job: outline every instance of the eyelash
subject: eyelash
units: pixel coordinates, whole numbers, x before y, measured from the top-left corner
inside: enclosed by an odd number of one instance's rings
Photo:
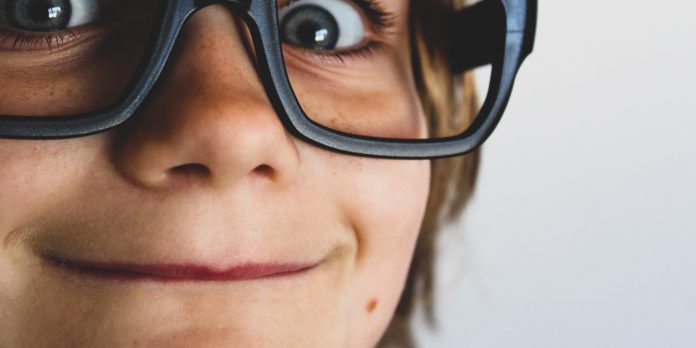
[[[347,60],[352,59],[370,59],[375,53],[384,48],[383,44],[379,42],[371,41],[362,46],[357,47],[353,49],[347,49],[336,51],[321,51],[315,50],[310,53],[314,58],[329,63],[336,63],[345,65]]]
[[[27,49],[42,49],[48,46],[48,50],[59,47],[67,40],[72,40],[77,38],[80,36],[74,31],[70,30],[66,30],[50,34],[37,34],[9,31],[4,31],[0,32],[0,44],[5,45],[8,41],[12,42],[11,48],[14,50]]]

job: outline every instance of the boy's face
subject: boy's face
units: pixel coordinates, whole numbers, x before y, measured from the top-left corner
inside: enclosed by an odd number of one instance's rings
[[[425,209],[430,183],[430,162],[378,160],[331,153],[298,140],[286,132],[263,92],[240,21],[222,6],[210,6],[197,13],[186,25],[165,76],[142,110],[128,123],[112,131],[83,138],[42,141],[0,139],[0,346],[269,346],[365,347],[376,344],[390,321],[402,290]],[[415,93],[390,95],[387,84],[385,93],[340,101],[347,115],[354,109],[376,118],[383,114],[377,99],[397,98],[406,110],[419,113]],[[408,61],[408,1],[384,0],[378,3],[396,16],[395,29],[402,35],[393,35],[390,44],[392,56]],[[38,87],[33,81],[27,89],[0,87],[1,103],[21,106]],[[308,105],[318,108],[333,101],[308,91]],[[17,56],[17,52],[0,47],[0,66]],[[376,79],[364,81],[366,87],[390,82]],[[423,135],[423,124],[407,131]],[[41,99],[24,105],[40,108]],[[55,67],[35,66],[50,73]],[[37,77],[35,69],[23,77]],[[297,271],[268,276],[275,271]]]

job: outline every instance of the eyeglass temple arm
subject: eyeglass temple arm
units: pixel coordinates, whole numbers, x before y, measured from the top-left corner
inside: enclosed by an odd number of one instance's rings
[[[490,64],[501,58],[505,48],[505,36],[507,29],[507,16],[505,6],[501,0],[483,0],[453,13],[448,19],[448,51],[451,73],[461,73],[482,66]],[[532,52],[536,27],[537,5],[537,0],[526,0],[525,34],[525,39],[522,49],[523,58]],[[508,8],[508,12],[516,10]]]

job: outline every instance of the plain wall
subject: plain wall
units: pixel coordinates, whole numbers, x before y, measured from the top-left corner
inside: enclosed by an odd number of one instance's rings
[[[509,107],[497,130],[485,145],[478,190],[462,221],[449,229],[442,238],[438,299],[439,332],[431,333],[419,326],[421,347],[696,347],[696,86],[696,1],[592,0],[588,1],[542,0],[539,5],[539,26],[535,52],[522,67]]]

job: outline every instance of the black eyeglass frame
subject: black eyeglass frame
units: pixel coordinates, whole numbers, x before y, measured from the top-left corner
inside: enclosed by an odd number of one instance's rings
[[[55,139],[85,136],[109,130],[123,123],[136,113],[156,84],[165,67],[180,32],[187,21],[198,9],[215,4],[227,5],[237,12],[249,27],[257,54],[259,75],[272,105],[288,132],[305,141],[330,150],[360,156],[400,159],[429,159],[460,155],[473,151],[489,137],[501,118],[509,99],[517,72],[524,59],[532,52],[536,27],[537,0],[485,0],[462,10],[449,19],[450,62],[453,74],[482,65],[491,64],[491,80],[487,97],[479,113],[469,128],[460,135],[446,138],[409,140],[368,137],[343,133],[323,126],[311,120],[303,111],[292,89],[285,67],[280,36],[276,0],[163,0],[164,13],[151,48],[151,54],[139,77],[117,105],[107,110],[64,117],[35,116],[31,117],[0,116],[0,138],[27,139]]]

